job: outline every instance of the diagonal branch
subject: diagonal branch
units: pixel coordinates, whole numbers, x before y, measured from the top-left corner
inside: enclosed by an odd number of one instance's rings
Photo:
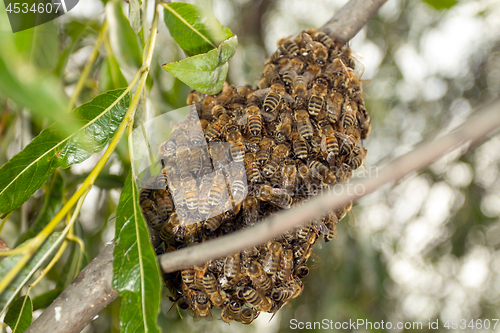
[[[342,43],[346,43],[355,36],[376,13],[378,10],[387,0],[351,0],[336,13],[331,20],[330,20],[320,29],[331,37],[337,39]]]

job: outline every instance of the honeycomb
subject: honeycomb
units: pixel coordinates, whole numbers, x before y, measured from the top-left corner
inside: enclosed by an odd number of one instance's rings
[[[353,171],[363,164],[366,153],[362,143],[370,131],[370,120],[363,101],[359,69],[349,47],[341,44],[320,31],[307,29],[295,38],[281,38],[278,42],[278,49],[266,62],[256,90],[248,85],[239,88],[225,84],[218,95],[205,95],[192,90],[187,101],[191,106],[188,116],[173,128],[170,138],[159,146],[158,155],[161,162],[161,172],[147,181],[140,194],[140,203],[150,229],[163,241],[157,249],[158,253],[169,252],[248,227],[281,210],[300,204],[331,186],[349,180]],[[220,308],[223,322],[237,321],[248,325],[263,311],[275,313],[287,302],[300,295],[304,287],[302,279],[309,274],[308,260],[312,253],[312,246],[322,237],[327,243],[336,235],[336,224],[351,209],[352,203],[327,214],[324,218],[312,221],[264,244],[197,266],[188,267],[178,272],[164,274],[164,280],[178,308],[189,311],[197,322],[201,319],[212,320],[212,308]]]

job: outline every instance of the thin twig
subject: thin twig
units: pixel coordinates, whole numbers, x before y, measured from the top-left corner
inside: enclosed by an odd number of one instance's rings
[[[351,0],[336,13],[330,21],[329,21],[320,29],[331,37],[337,39],[342,43],[346,43],[356,35],[363,27],[375,14],[378,10],[387,0]]]
[[[412,172],[422,169],[452,150],[467,144],[472,144],[484,138],[491,132],[500,127],[500,101],[497,101],[470,119],[457,130],[438,139],[428,140],[413,151],[402,156],[382,168],[377,176],[362,180],[356,180],[350,183],[334,186],[331,191],[318,196],[295,208],[277,214],[261,222],[256,226],[193,246],[164,254],[160,256],[160,264],[164,272],[172,272],[177,271],[188,266],[201,264],[210,260],[233,254],[250,247],[260,245],[280,235],[293,228],[313,219],[320,218],[330,211],[370,193],[385,184],[395,182]]]

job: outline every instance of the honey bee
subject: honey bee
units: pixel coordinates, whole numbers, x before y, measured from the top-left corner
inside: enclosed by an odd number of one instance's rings
[[[236,300],[232,300],[224,307],[221,314],[221,318],[224,322],[228,323],[234,320],[238,320],[239,318],[239,313],[241,308],[241,304],[237,301]]]
[[[185,189],[183,188],[181,180],[178,178],[173,178],[169,183],[173,200],[177,209],[186,205],[186,202]]]
[[[217,281],[212,273],[208,272],[204,272],[206,273],[203,276],[203,287],[204,287],[207,294],[210,299],[215,306],[221,307],[225,301],[225,293],[220,291],[219,292]]]
[[[308,167],[312,172],[312,176],[317,178],[321,180],[324,184],[329,185],[336,183],[336,177],[334,172],[329,170],[329,168],[327,167],[322,163],[316,160],[311,160],[310,159]]]
[[[291,196],[282,190],[273,188],[267,185],[261,185],[258,192],[258,196],[259,200],[268,201],[274,205],[284,209],[290,209],[292,202]]]
[[[202,118],[208,120],[212,119],[212,109],[214,106],[216,102],[216,97],[213,95],[207,95],[203,101],[201,115]]]
[[[194,267],[190,267],[182,270],[181,271],[182,282],[189,288],[194,284],[195,276],[195,271]]]
[[[268,251],[266,255],[262,264],[262,268],[264,272],[271,276],[275,275],[278,269],[280,262],[280,257],[283,250],[282,245],[278,242],[275,241],[268,244]]]
[[[209,191],[208,200],[209,205],[212,207],[219,205],[223,196],[225,192],[225,187],[226,185],[224,177],[221,173],[218,173],[215,177],[212,183],[211,187]]]
[[[216,100],[216,104],[225,105],[230,104],[231,100],[236,94],[236,89],[232,86],[228,85],[225,81],[222,88],[222,91],[217,95]]]
[[[264,296],[262,296],[254,289],[248,286],[244,286],[246,287],[242,288],[241,294],[246,302],[253,306],[253,307],[259,311],[268,311],[272,308],[272,303],[270,299]]]
[[[262,140],[262,136],[258,135],[249,135],[247,139],[247,148],[249,151],[254,153],[258,151]]]
[[[218,172],[222,172],[229,163],[229,161],[226,152],[226,145],[223,143],[217,142],[215,142],[210,144],[210,153],[214,167],[214,169]]]
[[[286,190],[289,194],[293,194],[295,190],[295,188],[297,181],[297,169],[294,160],[290,159],[286,159],[284,165],[282,169],[282,188]]]
[[[256,164],[255,161],[255,153],[247,153],[244,158],[245,164],[245,168],[248,181],[252,183],[260,182],[261,180],[261,175],[259,169]]]
[[[259,216],[258,205],[258,200],[253,196],[247,196],[243,202],[242,206],[244,211],[243,219],[246,226],[251,226],[255,224],[258,220]]]
[[[328,233],[325,233],[324,238],[325,243],[331,241],[335,236],[336,238],[336,230],[338,219],[335,213],[333,212],[329,212],[326,217],[325,220],[325,226],[327,227]]]
[[[298,278],[302,278],[306,277],[309,273],[309,268],[307,266],[303,265],[301,266],[300,266],[295,270],[295,274]]]
[[[264,177],[269,178],[276,172],[282,160],[288,156],[289,154],[289,149],[286,145],[282,144],[279,144],[279,145],[275,147],[266,165],[264,165],[262,173],[263,173]]]
[[[189,173],[187,177],[183,180],[183,185],[186,198],[186,203],[188,210],[192,211],[196,211],[198,210],[199,198],[198,188],[195,180]]]
[[[261,135],[262,127],[262,119],[260,110],[258,106],[254,105],[251,105],[253,106],[249,106],[246,110],[247,124],[246,130],[255,136],[259,136]]]
[[[281,114],[280,118],[280,122],[277,127],[276,140],[279,144],[285,141],[290,137],[292,129],[293,122],[293,118],[292,114],[288,108],[287,107],[287,111]]]
[[[194,315],[193,320],[196,322],[202,319],[209,321],[213,319],[211,312],[211,304],[207,296],[204,292],[199,291],[194,294],[194,295],[192,303],[194,308]]]
[[[344,62],[341,58],[335,58],[333,62],[327,65],[323,71],[323,75],[329,82],[331,87],[338,89],[343,89],[346,87],[348,80],[347,78],[348,74],[348,68]]]
[[[259,82],[259,87],[261,88],[280,82],[280,78],[279,73],[277,69],[277,66],[271,63],[269,63],[264,66],[263,71],[261,82]]]
[[[306,102],[307,88],[308,82],[314,77],[311,73],[307,72],[301,75],[295,75],[295,79],[293,84],[294,90],[293,88],[293,93],[295,97],[295,107],[305,107]]]
[[[162,159],[166,160],[170,158],[176,158],[176,143],[170,140],[167,140],[159,146],[159,151],[160,159]]]
[[[193,148],[191,152],[191,156],[189,162],[189,171],[195,175],[200,175],[203,165],[203,148],[199,146],[197,146]]]
[[[271,289],[272,285],[271,279],[269,278],[258,261],[253,261],[250,265],[247,271],[247,273],[250,278],[257,288],[258,289],[264,292],[264,293]]]
[[[307,49],[308,53],[312,55],[313,60],[321,64],[324,64],[328,58],[328,48],[320,42],[316,41],[314,41],[310,35],[306,32],[302,32],[302,38],[305,43],[306,51]]]
[[[177,212],[173,212],[170,216],[168,220],[163,224],[159,235],[160,239],[161,239],[167,243],[168,243],[172,240],[173,240],[174,235],[174,231],[180,224],[180,223]]]
[[[222,216],[220,215],[216,215],[218,216],[211,217],[207,219],[204,223],[204,227],[207,232],[209,233],[213,232],[218,229],[221,224],[222,220]]]
[[[240,274],[240,253],[238,253],[234,255],[230,255],[226,257],[224,267],[224,275],[227,279],[229,281],[235,280]]]
[[[255,309],[247,308],[243,308],[242,310],[241,308],[240,317],[241,323],[246,325],[250,324],[258,317],[259,313]]]
[[[222,114],[226,114],[228,113],[226,108],[223,106],[219,104],[217,104],[213,107],[212,112],[212,116],[216,119],[218,119]]]
[[[142,206],[145,201],[150,199],[152,193],[153,193],[152,189],[146,187],[141,190],[139,198],[140,205]]]
[[[356,145],[356,141],[354,137],[350,135],[347,135],[339,132],[335,132],[336,136],[340,144],[339,151],[340,149],[340,154],[343,155],[349,156]]]
[[[335,158],[339,155],[339,146],[335,136],[335,133],[332,126],[331,127],[330,123],[325,119],[318,122],[320,128],[322,133],[322,140],[321,147],[322,151],[326,151],[328,155],[332,153]]]
[[[297,167],[298,174],[306,188],[306,193],[308,196],[312,196],[316,195],[317,191],[317,188],[315,188],[315,185],[308,167],[303,163],[302,163]]]
[[[284,249],[281,254],[281,258],[278,271],[276,276],[278,280],[284,283],[290,278],[292,272],[293,264],[293,253],[291,249]]]
[[[193,104],[198,105],[202,103],[204,99],[204,94],[198,92],[194,90],[192,90],[188,95],[187,100],[187,104],[189,105]]]
[[[308,112],[304,109],[299,109],[295,111],[294,117],[297,123],[297,130],[302,137],[306,140],[310,140],[314,134],[312,125],[310,121]]]
[[[343,98],[342,94],[333,91],[329,98],[327,98],[326,110],[327,112],[327,119],[333,124],[337,123],[340,117],[342,110],[342,106],[344,98]]]
[[[230,123],[231,119],[227,113],[224,113],[219,116],[216,121],[212,123],[206,128],[205,132],[205,136],[208,141],[212,141],[220,137],[226,125]]]
[[[327,93],[327,89],[328,83],[323,78],[318,78],[316,82],[314,83],[312,91],[309,98],[308,105],[308,110],[309,114],[313,116],[317,116],[323,108],[323,106],[325,103],[325,97]]]
[[[308,155],[308,152],[306,143],[297,130],[292,131],[292,144],[294,153],[296,157],[302,159],[306,159]]]
[[[269,158],[271,151],[271,150],[275,145],[275,143],[273,139],[269,137],[264,137],[261,142],[260,144],[260,148],[256,155],[256,160],[258,164],[263,165],[264,165]]]
[[[273,301],[278,302],[285,302],[289,300],[293,297],[293,291],[287,288],[283,287],[279,288],[274,288],[271,294]]]
[[[159,213],[165,216],[167,216],[173,211],[174,207],[174,205],[169,193],[167,190],[159,189],[161,190],[158,190],[154,191],[153,196],[154,196]]]
[[[314,40],[318,41],[325,45],[327,48],[331,48],[334,44],[334,41],[328,35],[321,31],[317,31],[311,34]]]
[[[364,162],[364,161],[366,154],[366,149],[362,148],[355,147],[353,151],[353,155],[351,155],[349,163],[351,167],[352,170],[354,170],[361,166]]]
[[[289,54],[293,56],[297,56],[299,53],[299,47],[292,39],[288,38],[283,38],[283,37],[278,40],[277,44],[279,49],[285,54]]]
[[[286,93],[283,84],[279,83],[274,83],[270,88],[262,89],[253,93],[256,95],[266,94],[264,100],[261,113],[264,119],[268,122],[274,121],[277,117],[278,113],[282,107],[284,98]],[[288,99],[290,95],[286,95]]]
[[[234,162],[242,162],[244,158],[245,153],[245,149],[242,143],[243,139],[241,133],[236,125],[231,125],[227,128],[226,141],[232,143],[230,149],[230,153],[232,157]]]
[[[140,207],[142,208],[147,221],[153,228],[159,225],[164,221],[159,213],[155,203],[147,198]]]
[[[343,114],[342,124],[344,128],[352,127],[355,125],[356,119],[356,114],[358,110],[357,104],[355,101],[351,100],[349,101],[345,101],[343,111],[344,109],[344,116]]]
[[[370,118],[365,112],[358,111],[356,114],[358,123],[360,124],[361,128],[361,139],[366,139],[370,132],[371,131]]]
[[[282,80],[284,84],[286,92],[289,93],[293,93],[294,89],[294,85],[296,78],[297,75],[295,71],[291,69],[283,69],[280,73],[282,76]]]
[[[304,287],[303,288],[303,283],[300,279],[296,278],[289,280],[287,286],[293,293],[292,299],[293,298],[295,298],[299,296],[302,292]]]

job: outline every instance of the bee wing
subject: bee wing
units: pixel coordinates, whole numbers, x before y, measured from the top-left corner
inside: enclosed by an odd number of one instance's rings
[[[286,93],[285,94],[284,92],[283,97],[287,104],[292,105],[294,103],[294,99],[290,94]]]
[[[302,32],[302,38],[305,42],[306,44],[306,48],[309,49],[310,49],[312,42],[313,44],[313,40],[312,38],[308,33],[304,32]]]
[[[238,119],[237,124],[240,126],[244,126],[248,123],[248,119],[249,117],[247,113],[244,114]]]
[[[268,94],[271,89],[272,88],[262,88],[264,89],[260,89],[253,92],[253,94],[257,97],[262,99],[263,98]]]
[[[326,135],[323,134],[322,136],[321,145],[320,143],[321,151],[325,152],[327,148],[326,145]]]
[[[303,77],[304,83],[307,87],[307,85],[314,77],[314,76],[311,72],[305,71],[307,72],[304,72]]]

